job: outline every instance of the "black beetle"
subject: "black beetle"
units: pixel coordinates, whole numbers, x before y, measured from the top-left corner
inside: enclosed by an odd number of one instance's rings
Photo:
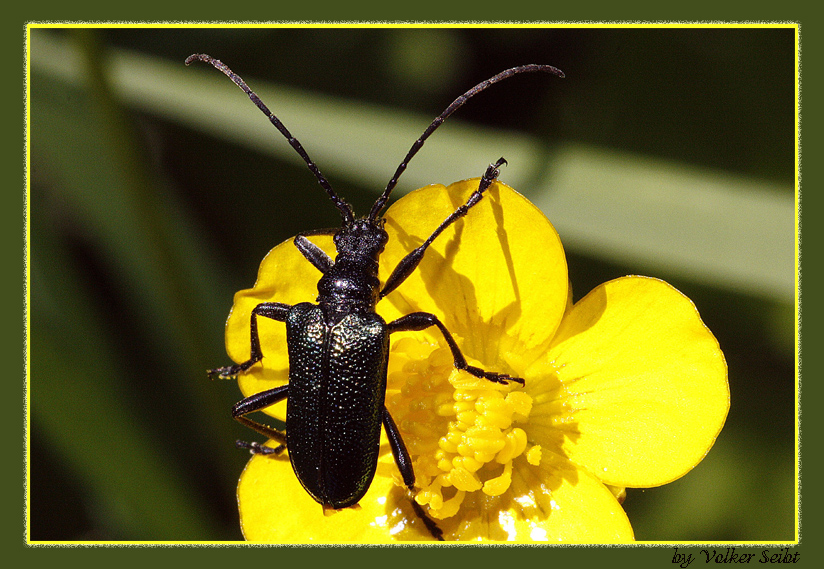
[[[208,371],[211,377],[234,378],[263,358],[257,330],[257,316],[269,318],[286,323],[289,364],[288,384],[247,397],[232,407],[233,418],[281,445],[274,448],[254,443],[239,443],[257,454],[279,454],[287,447],[293,469],[306,491],[326,509],[339,509],[355,505],[368,490],[377,468],[381,425],[385,428],[396,463],[408,488],[413,489],[415,481],[411,460],[400,434],[384,403],[389,353],[389,335],[399,331],[417,331],[434,326],[440,330],[452,353],[455,367],[491,381],[524,383],[523,379],[470,366],[446,327],[433,313],[416,312],[387,323],[375,312],[376,303],[400,285],[415,269],[429,246],[445,228],[466,214],[498,176],[503,157],[486,169],[477,189],[468,200],[441,223],[424,243],[403,258],[381,289],[378,273],[379,257],[388,239],[381,216],[391,192],[408,163],[438,126],[472,96],[503,79],[525,72],[547,72],[563,78],[562,71],[547,65],[528,65],[508,69],[481,83],[460,96],[435,119],[413,145],[367,216],[356,220],[351,206],[337,195],[301,145],[247,85],[223,63],[203,53],[187,57],[186,65],[197,60],[207,62],[231,78],[250,98],[298,152],[341,214],[342,224],[340,229],[304,232],[296,236],[293,242],[307,260],[323,274],[318,283],[317,305],[307,302],[291,305],[275,302],[260,303],[251,314],[251,357],[247,362]],[[246,415],[287,399],[286,433],[248,419]],[[337,255],[333,260],[306,236],[333,232]],[[436,537],[438,528],[426,523]],[[413,499],[418,514],[422,513]]]

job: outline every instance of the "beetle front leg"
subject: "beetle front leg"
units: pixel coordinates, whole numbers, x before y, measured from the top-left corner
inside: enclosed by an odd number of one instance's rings
[[[207,371],[208,376],[212,378],[227,379],[234,379],[239,373],[247,371],[250,367],[263,358],[257,327],[257,316],[261,316],[283,322],[285,322],[286,318],[291,306],[283,303],[270,302],[258,304],[253,310],[251,314],[250,328],[251,332],[251,355],[249,360],[240,364],[213,369]]]
[[[474,191],[463,205],[459,207],[443,221],[427,239],[424,243],[408,254],[400,261],[388,278],[380,294],[380,298],[384,298],[410,276],[423,258],[425,252],[434,240],[448,227],[456,221],[467,214],[470,208],[477,204],[482,198],[484,193],[499,176],[501,166],[507,162],[502,156],[497,162],[490,164],[480,181],[478,189]]]
[[[334,262],[332,258],[316,245],[306,238],[307,235],[317,234],[314,232],[305,232],[297,235],[294,239],[294,244],[304,257],[323,274],[324,274],[333,266]],[[329,230],[322,230],[325,232]],[[320,231],[316,233],[320,234]]]
[[[457,344],[446,327],[434,314],[423,312],[415,312],[402,317],[388,324],[389,333],[401,331],[420,331],[433,326],[438,327],[445,339],[452,353],[455,367],[478,377],[502,384],[506,384],[511,381],[525,385],[524,379],[501,373],[489,372],[477,367],[469,365]]]
[[[281,454],[285,448],[286,438],[284,433],[276,429],[248,419],[245,415],[268,407],[282,400],[288,396],[288,384],[261,392],[246,398],[234,405],[232,409],[232,417],[245,426],[272,440],[282,443],[273,448],[263,446],[256,442],[248,443],[241,441],[237,441],[237,446],[248,449],[254,454]]]

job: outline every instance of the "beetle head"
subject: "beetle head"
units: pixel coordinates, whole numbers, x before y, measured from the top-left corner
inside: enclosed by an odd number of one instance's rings
[[[369,218],[361,218],[345,224],[334,236],[334,242],[339,255],[348,256],[352,255],[359,256],[366,254],[370,258],[376,260],[383,250],[388,240],[388,236],[384,228],[385,219],[373,220]]]

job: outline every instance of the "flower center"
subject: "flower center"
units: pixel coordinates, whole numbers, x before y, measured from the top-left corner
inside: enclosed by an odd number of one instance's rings
[[[454,368],[451,352],[448,348],[426,343],[408,335],[393,344],[388,384],[387,404],[400,429],[413,461],[417,485],[420,489],[416,496],[417,503],[428,507],[430,516],[440,519],[452,517],[457,513],[469,494],[479,492],[487,496],[500,496],[508,490],[512,482],[513,460],[524,454],[528,464],[537,466],[541,459],[541,447],[529,445],[527,434],[518,424],[525,425],[532,407],[532,398],[515,383],[504,385],[485,380]]]

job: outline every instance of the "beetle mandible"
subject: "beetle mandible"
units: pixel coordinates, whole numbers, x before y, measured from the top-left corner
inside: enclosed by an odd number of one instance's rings
[[[251,358],[243,363],[209,370],[210,377],[234,378],[264,358],[257,330],[258,316],[286,323],[289,366],[288,384],[245,397],[232,408],[232,416],[244,425],[281,444],[273,448],[254,443],[238,443],[257,454],[279,454],[287,448],[293,469],[305,490],[326,509],[341,509],[357,504],[369,488],[377,467],[381,427],[385,429],[393,455],[407,488],[414,490],[415,477],[410,457],[399,432],[384,403],[391,333],[437,327],[451,351],[455,367],[492,382],[525,384],[523,379],[470,366],[450,333],[434,313],[414,312],[387,323],[375,312],[376,304],[403,283],[419,264],[430,244],[448,227],[482,199],[484,193],[498,177],[503,157],[488,167],[468,200],[447,217],[420,246],[403,258],[382,287],[378,277],[379,257],[388,239],[381,214],[401,174],[429,136],[469,98],[500,81],[520,73],[547,72],[563,78],[564,74],[553,66],[532,64],[508,69],[480,83],[453,101],[416,140],[367,216],[356,219],[351,205],[339,197],[300,144],[241,78],[220,61],[202,53],[187,57],[186,64],[201,60],[220,70],[242,89],[299,154],[340,213],[343,225],[332,233],[337,253],[334,260],[306,237],[333,231],[325,230],[304,232],[294,237],[294,245],[322,275],[318,282],[317,304],[305,302],[292,305],[276,302],[259,303],[251,312]],[[245,417],[287,398],[286,433]]]

